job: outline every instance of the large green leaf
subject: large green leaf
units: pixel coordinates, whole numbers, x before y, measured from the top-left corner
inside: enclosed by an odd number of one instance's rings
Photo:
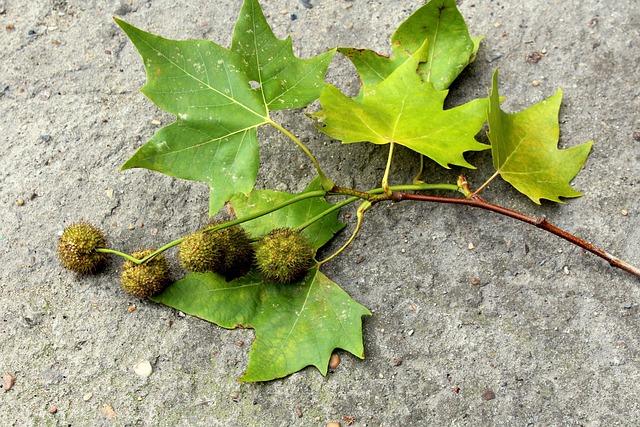
[[[240,380],[248,382],[266,381],[286,376],[310,365],[315,366],[324,376],[332,351],[336,348],[345,349],[360,358],[364,358],[362,331],[362,317],[370,314],[369,310],[355,301],[336,284],[314,268],[301,283],[290,285],[266,284],[255,272],[228,283],[220,276],[213,273],[202,274],[192,273],[169,287],[153,300],[230,329],[240,327],[255,329],[255,340],[250,351],[248,365]]]
[[[357,69],[364,86],[376,84],[388,77],[392,72],[410,58],[424,43],[428,42],[428,52],[424,62],[419,67],[419,73],[425,81],[432,82],[436,89],[446,89],[475,57],[482,38],[471,38],[464,20],[457,8],[455,0],[432,0],[412,14],[396,31],[392,37],[392,55],[388,57],[366,49],[340,48],[339,51],[349,58]]]
[[[423,80],[416,71],[419,63],[425,60],[429,53],[427,41],[415,53],[385,79],[376,84],[365,86],[362,96],[355,99],[349,98],[333,86],[327,85],[319,98],[323,109],[315,115],[323,124],[322,131],[332,137],[347,143],[368,141],[377,144],[399,143],[432,159],[444,167],[456,165],[474,168],[464,159],[463,152],[484,150],[490,147],[475,140],[475,136],[481,129],[486,119],[488,99],[478,99],[452,109],[444,110],[443,106],[448,90],[436,90],[431,83]]]
[[[232,48],[227,49],[207,40],[170,40],[141,30],[117,18],[116,22],[125,32],[134,44],[143,59],[147,75],[147,82],[141,91],[159,107],[177,116],[176,122],[162,129],[124,165],[123,169],[140,167],[155,170],[173,176],[207,183],[211,189],[210,211],[214,213],[236,192],[248,193],[254,186],[259,164],[259,156],[256,129],[261,125],[273,123],[269,114],[271,110],[303,107],[318,97],[323,83],[323,79],[334,50],[304,61],[293,56],[290,39],[283,41],[274,36],[264,17],[257,0],[245,0],[236,26]]]
[[[493,84],[490,98],[489,121],[489,131],[494,167],[499,175],[538,205],[542,199],[558,202],[562,202],[560,197],[572,198],[581,196],[580,192],[571,187],[570,183],[583,166],[591,150],[592,140],[567,149],[558,149],[559,131],[558,115],[562,99],[562,91],[558,90],[554,95],[518,113],[510,114],[503,112],[500,107],[500,99],[498,89],[498,71],[493,75]]]
[[[276,228],[289,227],[296,227],[333,206],[323,198],[312,198],[295,203],[254,220],[243,223],[243,227],[252,237],[261,237]],[[247,195],[237,194],[231,200],[232,205],[238,217],[248,216],[256,212],[287,201],[293,198],[294,194],[269,190],[255,190]],[[335,211],[304,229],[303,233],[316,249],[320,248],[330,240],[334,234],[341,230],[345,225],[338,220],[338,211]],[[309,185],[305,191],[318,190],[322,188],[317,178]]]

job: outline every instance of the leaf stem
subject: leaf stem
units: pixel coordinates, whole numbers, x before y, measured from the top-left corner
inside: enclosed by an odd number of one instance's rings
[[[489,178],[477,189],[469,196],[468,197],[472,198],[476,196],[484,190],[495,178],[499,176],[499,171],[497,171]]]
[[[333,205],[329,208],[315,216],[311,218],[302,224],[297,227],[296,226],[296,230],[301,231],[328,215],[337,210],[341,209],[341,208],[350,204],[360,199],[360,197],[354,196]]]
[[[297,227],[298,230],[302,230],[331,213],[358,200],[367,200],[373,202],[385,200],[391,200],[391,196],[380,199],[372,196],[384,193],[383,188],[376,188],[366,192],[360,191],[353,189],[334,186],[329,193],[340,195],[348,195],[353,196],[334,205]],[[244,223],[269,214],[290,205],[306,199],[326,196],[328,192],[324,190],[316,190],[299,194],[288,200],[268,208],[240,218],[220,224],[214,225],[201,230],[207,232],[213,232]],[[183,236],[168,243],[162,246],[142,259],[138,259],[126,253],[110,248],[102,248],[96,249],[97,252],[113,254],[139,265],[147,262],[165,251],[178,245],[184,241],[187,236]],[[391,191],[409,191],[434,190],[459,191],[459,186],[451,184],[413,184],[411,185],[401,185],[389,187]]]
[[[415,184],[420,184],[425,182],[422,180],[422,176],[424,171],[424,155],[420,154],[420,164],[419,169],[412,182]]]
[[[386,200],[392,200],[391,196],[375,197],[385,191],[381,188],[377,188],[364,192],[354,189],[335,186],[329,193],[339,195],[350,195],[351,197],[331,206],[331,207],[315,216],[297,227],[297,231],[301,231],[331,213],[358,200],[363,200],[374,203]],[[456,191],[460,191],[459,186],[452,184],[409,184],[405,185],[390,186],[389,188],[393,195],[393,191],[418,191],[433,190]]]
[[[478,196],[474,196],[471,198],[456,198],[398,192],[393,194],[392,200],[397,201],[410,200],[439,203],[464,205],[483,209],[527,223],[557,236],[605,260],[612,266],[625,271],[637,277],[640,277],[640,269],[631,265],[589,242],[572,234],[569,232],[551,223],[542,217],[529,216],[523,213],[498,205],[488,202]]]
[[[331,255],[323,260],[318,262],[319,266],[323,265],[328,262],[335,258],[343,252],[346,248],[350,246],[355,239],[359,232],[362,226],[364,219],[364,215],[367,210],[373,206],[372,202],[368,201],[364,201],[357,209],[357,221],[356,226],[352,234],[348,240],[336,251]]]
[[[317,159],[310,150],[300,139],[287,129],[278,123],[271,120],[266,122],[285,135],[299,147],[310,160],[315,168],[320,178],[323,188],[328,191],[335,185],[333,181],[325,174],[320,165]]]
[[[392,161],[394,150],[395,144],[392,140],[389,145],[389,152],[384,174],[382,180],[382,187],[385,195],[389,196],[392,192],[389,187],[389,177]]]

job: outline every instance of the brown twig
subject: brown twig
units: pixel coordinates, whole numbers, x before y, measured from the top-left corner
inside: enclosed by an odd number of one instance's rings
[[[599,257],[605,260],[612,266],[623,270],[635,276],[640,278],[640,270],[626,262],[612,255],[591,243],[572,234],[567,231],[556,226],[548,221],[543,217],[539,217],[529,216],[525,214],[514,210],[490,203],[476,195],[471,198],[457,198],[398,192],[392,194],[391,200],[396,201],[411,200],[438,203],[464,205],[483,209],[527,223],[544,230],[566,240],[579,247],[594,254]]]

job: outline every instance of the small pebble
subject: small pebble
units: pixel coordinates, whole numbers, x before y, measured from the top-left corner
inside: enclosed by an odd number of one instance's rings
[[[20,198],[18,198],[15,203],[16,203],[17,206],[23,206],[25,203],[24,199]]]
[[[2,376],[3,382],[3,389],[6,393],[7,392],[12,389],[15,384],[16,378],[12,373],[7,372]]]
[[[570,273],[569,267],[568,266],[564,266],[563,269],[563,271],[565,275],[569,275]]]
[[[325,427],[341,427],[341,424],[339,422],[331,421],[326,423]]]
[[[92,396],[93,398],[93,394],[94,393],[91,392],[87,393],[83,395],[83,399],[85,402],[91,400]]]
[[[100,412],[101,410],[102,415],[108,419],[113,419],[116,417],[116,413],[112,406],[108,404],[106,404],[101,408]]]
[[[114,195],[114,190],[111,188],[107,188],[109,189],[105,190],[105,193],[108,199],[113,199]]]
[[[151,119],[151,124],[157,126],[161,125],[161,122],[159,120],[155,119],[153,119],[152,121]]]
[[[342,416],[342,418],[343,422],[344,421],[347,426],[349,426],[353,425],[355,421],[355,417],[346,415]]]
[[[297,418],[302,418],[303,416],[303,412],[301,407],[297,405],[294,410],[295,414]]]
[[[414,330],[412,329],[408,331],[408,335],[411,336],[413,336],[414,332]]]
[[[341,362],[341,358],[340,357],[337,353],[333,353],[330,359],[329,364],[329,368],[333,370],[337,369]]]
[[[135,225],[131,224],[129,224],[128,229],[129,230],[133,230],[135,229]]]
[[[633,138],[635,141],[640,142],[640,131],[637,131],[633,132]]]
[[[395,357],[391,360],[391,364],[395,367],[401,366],[403,362],[403,359],[399,357]]]
[[[151,365],[149,361],[148,360],[144,360],[136,364],[133,369],[135,374],[141,377],[146,378],[150,376],[152,374],[153,370]]]
[[[490,389],[486,389],[482,394],[482,398],[483,400],[488,401],[495,399],[496,396],[494,391]]]
[[[475,248],[475,246],[471,241],[468,245],[468,249],[470,250],[474,250]]]
[[[479,286],[481,283],[481,279],[479,277],[475,276],[469,280],[469,283],[474,286]]]
[[[526,58],[526,62],[530,63],[531,64],[537,64],[543,57],[543,53],[541,52],[536,51],[529,53]]]
[[[132,304],[128,306],[127,311],[130,313],[132,313],[136,311],[137,309],[136,305]]]
[[[628,210],[624,209],[623,210],[622,208],[621,213],[624,216],[628,216],[629,214]]]
[[[541,81],[539,80],[533,80],[532,82],[532,86],[537,87],[541,85]]]
[[[49,413],[52,414],[56,414],[58,411],[58,407],[55,405],[51,405],[48,410]]]

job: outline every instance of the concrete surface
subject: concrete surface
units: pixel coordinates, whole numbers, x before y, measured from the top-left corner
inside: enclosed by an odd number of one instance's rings
[[[119,262],[113,261],[103,275],[80,280],[57,265],[54,247],[63,226],[82,217],[107,229],[112,246],[130,250],[167,241],[198,227],[206,218],[206,187],[141,170],[118,172],[117,168],[156,130],[155,120],[171,122],[137,91],[145,79],[140,59],[110,18],[114,13],[139,26],[170,37],[206,37],[227,45],[240,0],[194,1],[0,0],[0,260],[0,372],[16,374],[15,387],[0,394],[0,425],[174,425],[191,426],[317,425],[354,416],[356,425],[634,425],[640,416],[640,281],[543,232],[482,212],[462,208],[405,203],[376,209],[369,217],[362,235],[344,257],[327,266],[326,273],[375,313],[365,324],[366,362],[345,354],[337,371],[324,378],[314,368],[268,384],[238,384],[252,336],[250,331],[227,331],[163,307],[128,297],[118,289]],[[452,103],[487,94],[492,69],[500,66],[506,109],[519,109],[563,87],[566,95],[562,117],[562,144],[571,145],[593,138],[597,143],[585,169],[574,182],[587,196],[562,206],[537,208],[502,182],[492,185],[486,196],[526,212],[546,214],[553,221],[599,243],[636,265],[640,264],[640,142],[632,137],[640,128],[640,11],[636,0],[529,0],[520,2],[465,0],[460,6],[473,33],[487,35],[477,60],[455,85]],[[314,0],[312,9],[295,0],[264,0],[265,10],[278,35],[292,34],[299,53],[306,57],[338,43],[387,50],[390,33],[421,1]],[[317,133],[300,111],[280,113],[280,119],[308,141],[339,183],[374,186],[384,166],[386,150],[364,144],[342,147]],[[263,131],[261,185],[297,191],[311,178],[310,167],[294,146],[272,131]],[[337,59],[329,79],[353,93],[358,81],[344,59]],[[415,173],[416,156],[401,149],[394,169],[396,183]],[[487,153],[469,156],[480,168],[475,184],[491,173]],[[139,360],[149,360],[154,371],[147,379],[133,373]],[[430,177],[448,179],[455,177],[428,165]],[[536,65],[524,60],[533,51],[547,52]]]

